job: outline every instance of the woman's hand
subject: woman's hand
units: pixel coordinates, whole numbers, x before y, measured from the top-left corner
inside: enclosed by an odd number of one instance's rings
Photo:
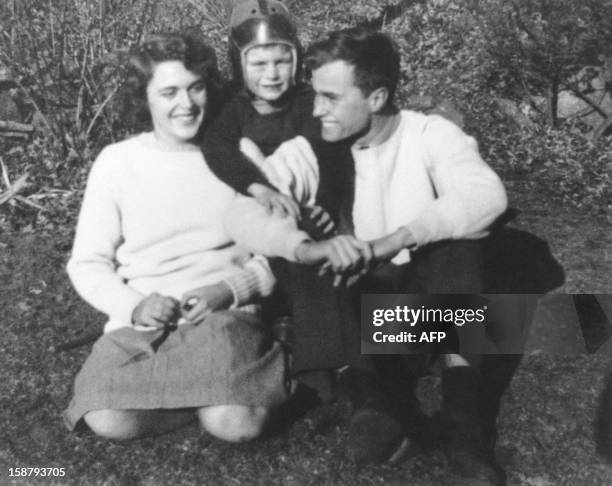
[[[158,329],[175,322],[178,318],[180,314],[178,300],[171,297],[164,296],[156,292],[154,292],[142,300],[134,309],[132,315],[132,323],[136,325]]]
[[[181,312],[184,319],[191,324],[199,324],[212,312],[227,309],[234,303],[234,296],[232,290],[228,284],[224,282],[220,282],[216,284],[203,286],[185,293],[181,303]]]

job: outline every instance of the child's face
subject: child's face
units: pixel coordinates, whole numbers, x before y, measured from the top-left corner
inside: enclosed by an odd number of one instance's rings
[[[288,46],[281,44],[273,44],[269,45],[254,47],[248,50],[245,56],[244,77],[246,88],[259,99],[270,102],[276,101],[290,88],[293,83],[293,58],[292,51]]]

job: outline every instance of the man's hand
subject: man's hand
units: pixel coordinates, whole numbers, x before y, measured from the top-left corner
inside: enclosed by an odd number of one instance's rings
[[[200,324],[208,314],[215,311],[227,309],[233,304],[234,298],[232,290],[227,283],[222,282],[197,288],[185,293],[182,298],[181,307],[182,316],[188,322],[194,324]]]
[[[267,213],[281,217],[291,216],[297,220],[300,218],[300,210],[298,204],[289,197],[274,190],[262,184],[254,183],[249,186],[248,191],[265,209]]]
[[[179,303],[175,298],[164,296],[156,292],[154,292],[142,300],[135,308],[132,314],[132,323],[136,325],[158,329],[175,322],[179,315]]]
[[[321,273],[331,272],[335,274],[334,285],[340,285],[344,279],[350,276],[360,274],[368,269],[373,256],[369,243],[360,241],[353,237],[348,235],[340,235],[325,241],[315,242],[306,241],[301,243],[296,250],[296,257],[299,262],[311,265],[321,265]]]

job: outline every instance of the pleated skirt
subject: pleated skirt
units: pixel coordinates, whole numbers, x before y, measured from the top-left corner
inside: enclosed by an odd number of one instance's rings
[[[94,345],[92,351],[76,378],[73,398],[63,416],[66,424],[71,431],[88,411],[103,409],[159,409],[196,408],[213,405],[240,405],[273,407],[283,402],[289,396],[285,386],[285,358],[280,345],[273,340],[270,330],[258,317],[239,311],[224,311],[211,314],[199,325],[183,324],[162,338],[163,330],[139,331],[126,327],[104,334]]]

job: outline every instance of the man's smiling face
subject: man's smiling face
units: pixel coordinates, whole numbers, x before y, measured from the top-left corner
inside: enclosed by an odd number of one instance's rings
[[[360,133],[367,133],[370,127],[372,116],[372,112],[369,97],[364,95],[361,89],[355,85],[354,72],[355,67],[341,60],[336,60],[323,65],[312,72],[312,84],[316,94],[315,98],[313,116],[320,119],[322,124],[322,139],[332,142],[342,140]]]

